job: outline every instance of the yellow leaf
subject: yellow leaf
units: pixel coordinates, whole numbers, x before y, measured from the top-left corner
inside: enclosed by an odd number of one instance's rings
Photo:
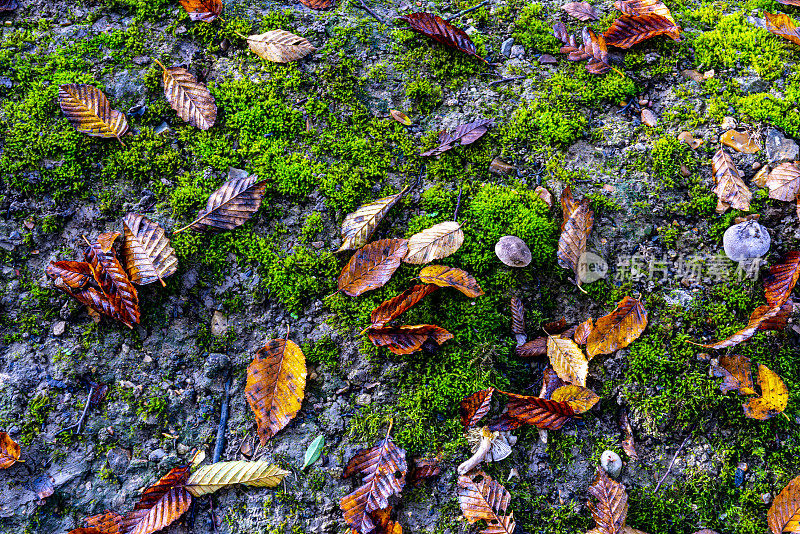
[[[588,361],[577,344],[571,339],[549,336],[547,343],[547,354],[553,368],[557,374],[563,381],[585,387],[588,370]]]
[[[219,462],[203,466],[193,473],[189,478],[186,484],[186,489],[195,497],[214,492],[223,487],[235,484],[243,484],[260,487],[273,487],[279,484],[289,472],[265,461],[229,461],[225,462]]]
[[[433,284],[440,287],[452,287],[458,290],[470,298],[474,298],[484,294],[477,281],[467,272],[457,268],[440,265],[430,265],[422,269],[419,276],[420,280],[427,284]]]
[[[759,383],[761,390],[761,396],[752,398],[743,406],[746,416],[752,418],[760,420],[766,420],[782,412],[786,409],[788,402],[788,391],[786,386],[781,377],[763,365],[759,364]]]
[[[567,402],[576,414],[584,413],[593,407],[599,400],[599,396],[591,390],[574,384],[570,384],[556,389],[551,395],[550,400],[558,402]]]
[[[337,252],[360,248],[366,244],[380,222],[386,214],[402,197],[408,189],[407,185],[401,192],[360,206],[356,211],[347,215],[343,222],[341,232],[343,242]]]

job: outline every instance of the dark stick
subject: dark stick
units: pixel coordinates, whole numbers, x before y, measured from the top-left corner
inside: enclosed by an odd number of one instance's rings
[[[526,78],[526,76],[522,75],[518,76],[516,76],[493,81],[489,83],[489,86],[495,86],[500,84],[518,80]]]
[[[454,219],[453,220],[457,222],[458,211],[459,211],[462,194],[462,191],[463,181],[461,181],[459,187],[459,191],[457,201],[457,205],[455,209],[454,215]]]
[[[421,184],[423,175],[425,171],[426,167],[426,163],[423,162],[421,165],[418,177],[416,181],[409,190],[409,192],[417,187]]]
[[[70,430],[76,429],[75,433],[79,434],[81,432],[81,428],[84,422],[90,406],[91,402],[91,398],[93,393],[94,387],[90,385],[89,391],[85,405],[81,415],[77,423],[63,429],[56,434],[56,436],[61,434]]]
[[[477,5],[473,7],[459,12],[451,16],[444,19],[446,21],[450,21],[464,15],[476,10],[487,5],[491,3],[491,0],[485,0]]]
[[[221,409],[220,422],[217,431],[215,447],[213,457],[213,462],[215,463],[219,462],[225,446],[225,436],[227,423],[229,416],[229,395],[232,382],[232,378],[229,373],[228,379],[225,385],[225,391]]]
[[[662,477],[659,481],[654,491],[654,494],[658,492],[662,484],[668,475],[672,468],[675,462],[678,455],[686,444],[691,436],[691,432],[684,440],[676,452],[671,461],[666,471]]]
[[[365,4],[364,0],[359,0],[362,8],[366,10],[369,14],[379,22],[385,25],[389,24],[379,15]]]

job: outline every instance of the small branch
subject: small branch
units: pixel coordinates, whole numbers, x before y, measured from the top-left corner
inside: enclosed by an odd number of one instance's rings
[[[459,191],[457,201],[457,205],[455,209],[454,216],[454,221],[457,222],[457,219],[461,201],[462,195],[463,180],[462,182],[461,180],[459,187]]]
[[[91,398],[94,391],[94,387],[90,385],[89,391],[85,405],[81,415],[77,423],[63,429],[56,434],[56,436],[71,430],[75,429],[75,434],[80,434],[81,430],[91,404]]]
[[[662,477],[659,481],[654,491],[654,494],[658,492],[662,484],[670,472],[675,462],[678,455],[682,450],[688,441],[691,436],[691,432],[684,440],[676,452],[671,461],[666,471]]]
[[[489,83],[490,87],[505,83],[522,79],[526,78],[526,76],[522,75],[518,76],[516,76],[493,81]]]
[[[229,416],[229,400],[230,390],[232,383],[232,377],[230,371],[226,382],[223,400],[221,407],[220,423],[217,430],[215,447],[213,457],[213,462],[215,463],[219,462],[223,451],[225,447],[225,436],[227,423]]]
[[[477,5],[473,7],[459,12],[451,16],[444,19],[446,21],[450,21],[464,15],[481,8],[491,3],[491,0],[485,0]]]
[[[374,18],[380,23],[388,26],[388,23],[379,15],[369,7],[368,7],[364,1],[365,0],[359,0],[361,7],[365,10]]]

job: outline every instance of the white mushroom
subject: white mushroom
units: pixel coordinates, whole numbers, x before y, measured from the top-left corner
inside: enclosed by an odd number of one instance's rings
[[[458,474],[463,475],[470,471],[484,461],[498,461],[503,459],[510,455],[512,451],[512,447],[517,441],[516,437],[507,432],[490,431],[488,427],[474,428],[468,431],[467,438],[472,447],[473,455],[458,467]]]
[[[622,461],[619,455],[613,451],[607,450],[601,454],[601,465],[611,478],[617,478],[622,470]]]
[[[532,257],[531,252],[527,245],[519,237],[507,235],[500,238],[495,246],[495,252],[499,259],[506,265],[513,267],[524,267],[530,264]]]
[[[730,226],[723,235],[723,245],[726,255],[732,260],[737,262],[751,258],[758,258],[766,254],[770,248],[771,240],[768,230],[754,219]]]

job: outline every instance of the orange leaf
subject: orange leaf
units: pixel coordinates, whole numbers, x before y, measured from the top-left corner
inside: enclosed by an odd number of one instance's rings
[[[6,432],[0,432],[0,469],[7,469],[19,461],[21,450],[20,445],[15,442]]]
[[[589,336],[593,330],[594,327],[592,318],[590,318],[578,325],[573,336],[573,338],[577,344],[582,345],[587,343]]]
[[[506,415],[512,420],[522,423],[533,425],[541,429],[558,430],[568,421],[576,415],[573,409],[567,402],[557,402],[538,397],[521,395],[505,392],[501,392],[509,397]],[[491,425],[490,429],[495,430]]]
[[[515,529],[515,521],[512,512],[508,511],[511,495],[505,488],[481,470],[474,470],[464,475],[460,475],[458,479],[458,499],[462,512],[469,523],[474,523],[480,520],[486,520],[487,527],[481,530],[481,534],[512,534]]]
[[[774,500],[767,514],[768,525],[773,534],[781,534],[784,532],[797,532],[800,527],[800,476],[793,478],[789,483],[778,495]]]
[[[63,284],[71,290],[82,289],[93,279],[93,274],[90,266],[87,262],[67,261],[51,261],[46,270],[47,275],[57,282],[59,278]]]
[[[580,206],[580,202],[575,199],[572,194],[571,187],[567,186],[562,192],[560,200],[562,209],[563,219],[560,230],[563,231],[566,224],[576,209]]]
[[[418,486],[423,480],[439,476],[441,472],[441,463],[439,458],[419,458],[414,461],[414,467],[411,478],[410,483],[415,486]]]
[[[395,319],[413,306],[426,296],[434,292],[439,288],[435,285],[429,284],[417,284],[398,295],[383,302],[371,312],[370,317],[371,323],[370,328],[377,329],[383,328],[387,323]]]
[[[589,493],[597,499],[597,503],[590,502],[588,506],[596,523],[595,530],[602,534],[618,534],[623,531],[628,509],[627,494],[623,485],[611,479],[603,468],[598,468],[595,478],[588,488]]]
[[[778,14],[764,13],[766,24],[766,29],[770,32],[776,35],[784,38],[796,44],[800,44],[800,33],[795,25],[793,20],[787,14]]]
[[[641,301],[626,296],[609,315],[599,318],[587,340],[587,354],[590,359],[597,355],[610,354],[617,350],[625,347],[638,338],[647,325],[647,313]]]
[[[756,394],[753,385],[749,358],[740,355],[720,356],[718,364],[711,363],[711,370],[714,376],[724,378],[719,389],[724,392],[736,391],[741,395],[749,395]]]
[[[216,19],[221,14],[223,7],[222,0],[179,0],[192,21],[201,21],[209,23]]]
[[[487,414],[490,408],[494,387],[476,392],[464,398],[460,403],[459,410],[462,424],[466,428],[474,426]]]
[[[127,534],[150,534],[165,528],[177,520],[188,510],[192,499],[191,494],[185,489],[185,484],[190,472],[190,466],[174,468],[154,485],[146,489],[132,511],[126,514],[122,522],[121,531]]]
[[[113,242],[121,234],[118,232],[110,232],[99,235],[97,240],[85,249],[84,255],[103,294],[115,313],[111,316],[130,327],[134,324],[138,324],[140,319],[138,296],[137,292],[119,261],[113,248]]]
[[[335,4],[335,0],[300,0],[301,3],[310,9],[321,10],[327,9],[331,7]]]
[[[486,60],[478,56],[476,47],[468,35],[462,30],[445,21],[440,17],[427,12],[417,12],[402,16],[398,19],[408,23],[412,29],[440,43],[486,62]]]
[[[343,269],[338,279],[338,290],[350,296],[355,297],[367,291],[381,287],[388,281],[397,269],[408,251],[408,241],[404,239],[385,239],[369,243],[356,251],[356,252]]]
[[[734,346],[752,337],[760,328],[762,324],[770,320],[776,316],[781,312],[781,306],[770,308],[766,313],[754,318],[751,315],[751,319],[746,327],[723,340],[699,346],[706,348],[720,349]]]
[[[390,519],[392,507],[390,505],[389,507],[368,513],[375,526],[375,534],[403,534],[402,526],[397,522]],[[350,534],[362,534],[357,529],[352,529]]]
[[[428,284],[433,284],[440,287],[453,287],[468,297],[475,298],[484,294],[475,278],[465,271],[457,268],[440,265],[431,265],[422,269],[419,276],[421,281]]]
[[[370,340],[375,346],[384,347],[396,354],[409,354],[421,350],[426,341],[430,340],[440,345],[454,336],[442,327],[427,325],[406,325],[394,327],[386,327],[378,329],[370,329],[368,334]]]
[[[768,274],[764,280],[765,299],[770,306],[779,306],[786,302],[791,294],[800,276],[800,251],[792,251],[787,253],[782,263],[771,267]]]
[[[647,14],[637,16],[623,15],[616,19],[603,35],[607,45],[619,48],[627,49],[645,40],[661,35],[665,35],[675,40],[680,40],[680,29],[674,21],[657,14]]]
[[[551,396],[551,400],[557,402],[565,402],[573,409],[576,414],[580,414],[585,412],[592,408],[600,399],[598,395],[591,390],[574,384],[569,384],[556,389]]]
[[[788,391],[784,382],[778,375],[763,365],[759,364],[759,384],[762,396],[751,398],[748,403],[743,404],[744,411],[746,416],[754,419],[763,420],[771,418],[780,413],[784,412],[788,403]]]
[[[781,306],[778,314],[761,322],[759,326],[759,330],[764,331],[777,330],[781,330],[785,328],[792,313],[794,304],[792,299],[790,298]],[[769,304],[758,307],[754,310],[750,317],[749,322],[755,322],[772,309]]]

